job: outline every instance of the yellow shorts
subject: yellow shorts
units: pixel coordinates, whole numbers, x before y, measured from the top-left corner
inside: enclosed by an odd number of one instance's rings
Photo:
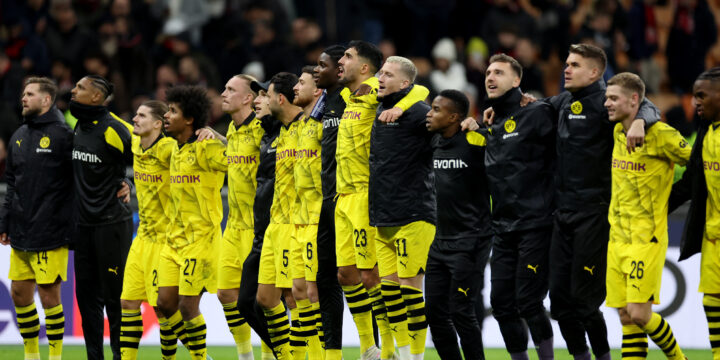
[[[179,295],[188,296],[198,296],[204,292],[215,293],[217,288],[217,268],[221,235],[219,230],[211,241],[197,241],[176,249],[169,246],[163,248],[158,267],[159,277],[159,287],[179,286]]]
[[[360,269],[371,269],[375,267],[377,263],[375,244],[376,228],[369,226],[368,197],[368,192],[363,192],[348,194],[340,194],[337,201],[335,213],[336,251],[337,267],[344,266],[355,265]]]
[[[291,246],[295,241],[294,236],[295,230],[293,224],[278,224],[270,223],[265,233],[261,254],[258,281],[259,284],[263,284],[274,285],[279,288],[292,288],[292,277],[290,264],[291,260]]]
[[[161,251],[164,247],[163,242],[152,242],[142,239],[136,237],[131,246],[126,263],[123,281],[122,293],[120,298],[124,300],[145,300],[152,306],[157,306],[158,288],[158,264]]]
[[[52,284],[60,277],[61,281],[66,281],[67,276],[68,254],[68,246],[63,246],[52,250],[42,251],[26,251],[11,249],[10,266],[8,279],[13,280],[34,280],[38,284]]]
[[[306,281],[316,281],[317,276],[318,264],[316,253],[317,242],[318,224],[309,224],[307,225],[296,225],[296,236],[301,258],[302,269],[298,269],[295,265],[293,268],[293,278],[303,277]],[[302,273],[301,277],[296,275]]]
[[[254,229],[237,229],[226,227],[221,244],[220,259],[219,257],[218,289],[238,289],[240,286],[243,264],[251,250],[254,237]]]
[[[632,244],[611,240],[608,246],[606,281],[607,294],[606,299],[606,306],[616,308],[623,308],[629,303],[646,303],[652,299],[653,304],[659,304],[662,274],[664,266],[667,247],[668,247],[667,238],[654,243],[650,242],[640,244],[636,243]]]
[[[385,277],[397,272],[400,278],[411,278],[425,271],[430,247],[434,239],[436,229],[434,225],[424,221],[417,221],[406,225],[394,227],[377,227],[377,254],[380,277]]]
[[[701,265],[699,291],[700,293],[716,294],[720,293],[720,239],[713,239],[713,241],[707,238],[707,233],[704,233],[701,254]]]

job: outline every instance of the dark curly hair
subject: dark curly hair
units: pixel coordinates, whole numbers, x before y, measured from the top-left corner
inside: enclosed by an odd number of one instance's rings
[[[166,93],[166,101],[169,103],[177,103],[182,112],[184,117],[193,119],[193,130],[197,130],[203,128],[206,124],[208,119],[211,106],[211,102],[204,87],[181,85],[169,88]]]

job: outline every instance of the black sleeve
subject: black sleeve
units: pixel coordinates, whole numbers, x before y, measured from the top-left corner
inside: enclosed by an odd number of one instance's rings
[[[11,208],[11,204],[15,191],[15,176],[12,164],[12,152],[13,146],[7,145],[6,169],[5,174],[7,187],[6,188],[6,194],[2,206],[0,209],[0,233],[8,233],[9,215]]]
[[[648,128],[660,120],[660,112],[658,108],[649,100],[646,98],[641,102],[636,119],[643,119],[645,122],[645,128]]]
[[[686,170],[683,174],[680,180],[673,184],[669,198],[669,204],[668,213],[671,213],[683,204],[692,198],[692,187],[696,180],[695,177],[704,176],[704,174],[697,173],[703,169],[702,164],[702,134],[698,134],[690,158],[686,166]]]

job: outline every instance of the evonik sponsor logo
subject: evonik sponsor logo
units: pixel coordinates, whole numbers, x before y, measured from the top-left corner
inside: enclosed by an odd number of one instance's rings
[[[639,172],[646,172],[645,163],[641,163],[623,160],[618,160],[620,159],[613,158],[612,164],[612,168],[617,169],[623,170],[627,170]]]
[[[704,170],[715,171],[720,171],[720,162],[714,161],[703,161],[703,164]]]
[[[77,150],[73,150],[72,155],[72,159],[90,163],[102,163],[102,160],[96,154],[90,153],[85,152]]]
[[[200,183],[200,175],[176,175],[174,176],[170,176],[170,183],[180,184],[185,183]]]
[[[345,111],[343,114],[342,119],[349,119],[360,120],[361,116],[361,113],[356,111],[350,111]]]
[[[312,150],[306,149],[300,149],[302,150],[297,150],[296,154],[296,158],[298,159],[305,158],[316,158],[318,157],[318,153],[317,149]]]
[[[134,178],[136,181],[154,183],[159,183],[163,182],[162,175],[163,174],[149,174],[136,171],[134,173]]]
[[[468,168],[468,164],[461,159],[434,159],[434,169],[457,169]]]
[[[228,155],[227,157],[229,166],[230,165],[235,164],[255,164],[257,163],[257,159],[255,155],[250,156],[236,155]]]

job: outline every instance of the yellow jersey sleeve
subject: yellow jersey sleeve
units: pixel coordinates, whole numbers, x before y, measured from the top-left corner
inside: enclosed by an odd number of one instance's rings
[[[720,239],[720,121],[710,125],[703,141],[702,156],[704,172],[708,193],[708,197],[706,201],[706,221],[705,230],[706,234],[709,239]]]
[[[321,121],[307,117],[299,122],[296,161],[294,169],[294,174],[295,186],[297,194],[293,223],[298,224],[317,224],[319,221],[320,212],[322,205],[322,190],[321,173],[322,169],[321,152],[321,143],[323,126]]]
[[[614,128],[614,145],[612,157],[612,192],[608,218],[611,227],[610,240],[625,243],[644,243],[655,241],[667,244],[668,238],[667,222],[668,202],[674,174],[674,158],[682,157],[679,144],[673,141],[674,135],[669,130],[675,130],[663,123],[657,123],[648,130],[645,137],[645,144],[630,154],[626,147],[627,139],[621,123]],[[677,149],[668,149],[673,146]],[[689,155],[688,149],[686,160]]]
[[[296,159],[296,152],[298,137],[298,129],[299,121],[295,121],[286,127],[283,125],[275,142],[276,154],[275,183],[274,187],[273,202],[271,208],[271,223],[280,224],[292,224],[293,213],[296,200],[296,192],[294,178],[294,167]]]
[[[170,194],[169,156],[176,145],[175,139],[163,137],[145,151],[141,147],[139,141],[133,141],[134,167],[134,180],[138,204],[139,223],[137,231],[137,239],[152,242],[164,243],[166,239],[171,205]]]
[[[227,172],[228,164],[226,154],[226,145],[219,140],[214,139],[194,143],[196,148],[197,160],[198,166],[207,171],[218,171]]]
[[[429,90],[425,87],[421,85],[414,85],[410,92],[394,106],[406,111],[417,102],[425,100],[429,94]]]
[[[220,226],[223,216],[222,200],[220,191],[224,183],[225,171],[213,168],[227,168],[227,161],[223,155],[225,146],[217,140],[187,143],[173,151],[170,166],[170,192],[172,200],[172,213],[170,217],[168,244],[174,247],[180,247],[199,241],[211,241],[220,230]]]
[[[487,143],[485,136],[484,137],[481,133],[474,131],[468,131],[466,134],[466,138],[469,144],[471,145],[485,147]]]
[[[253,209],[257,184],[256,175],[260,158],[260,142],[264,132],[258,119],[254,119],[248,124],[243,124],[236,128],[233,123],[229,124],[227,135],[228,191],[228,200],[229,212],[227,226],[236,229],[253,229],[254,225]]]
[[[665,123],[658,122],[650,128],[659,127],[656,129],[659,147],[658,154],[682,166],[686,165],[689,159],[692,149],[692,148],[683,136],[675,129]]]

